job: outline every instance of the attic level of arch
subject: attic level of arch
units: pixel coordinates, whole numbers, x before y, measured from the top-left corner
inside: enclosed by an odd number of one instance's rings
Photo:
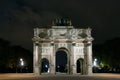
[[[34,39],[38,40],[36,39],[40,40],[45,39],[53,40],[54,39],[66,39],[73,40],[82,39],[80,40],[85,39],[90,39],[88,40],[92,39],[91,34],[91,29],[90,28],[84,29],[74,29],[76,28],[72,29],[56,29],[50,28],[52,29],[47,29],[35,28],[34,31]]]

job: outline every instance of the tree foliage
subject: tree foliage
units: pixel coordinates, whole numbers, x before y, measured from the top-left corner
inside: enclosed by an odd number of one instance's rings
[[[17,45],[12,45],[14,46],[10,45],[10,42],[6,40],[0,39],[0,73],[3,72],[17,72],[16,68],[17,69],[20,68],[20,58],[22,58],[23,59],[25,64],[24,67],[29,68],[33,69],[32,68],[32,63],[33,65],[32,61],[33,63],[32,59],[33,61],[32,57],[32,53],[28,50],[22,47]]]
[[[107,65],[111,67],[120,67],[120,38],[116,38],[109,40],[102,44],[97,45],[93,46],[93,56],[97,58],[102,62]]]

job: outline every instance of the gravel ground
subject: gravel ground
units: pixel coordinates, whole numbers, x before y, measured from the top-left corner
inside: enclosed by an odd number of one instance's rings
[[[19,74],[15,73],[17,74],[0,74],[0,80],[120,80],[120,74],[106,74],[102,73],[98,74],[94,74],[90,76],[84,75],[77,75],[79,74],[75,75],[64,75],[66,74],[58,75],[35,75],[31,73],[23,74]]]

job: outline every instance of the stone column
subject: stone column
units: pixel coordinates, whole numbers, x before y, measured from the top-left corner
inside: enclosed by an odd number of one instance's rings
[[[51,62],[50,67],[51,72],[49,73],[54,74],[55,74],[55,56],[54,54],[51,58]]]
[[[66,64],[67,70],[67,74],[70,74],[71,72],[71,68],[70,61],[70,57],[68,53],[67,56],[67,66]]]
[[[50,68],[50,72],[51,74],[55,74],[55,51],[54,46],[54,42],[51,42],[51,48],[52,46],[51,53],[51,61]]]
[[[71,58],[70,56],[72,70],[72,74],[76,74],[76,61],[75,56],[76,58],[74,47],[76,44],[75,42],[72,42],[71,47]]]
[[[39,56],[38,58],[39,50],[39,43],[38,42],[34,42],[33,46],[34,46],[33,52],[34,50],[33,55],[33,72],[36,74],[40,74],[39,61]]]
[[[87,75],[91,75],[92,73],[92,43],[91,42],[87,42],[86,44],[86,48],[87,58],[87,66],[86,64],[87,70]]]
[[[76,71],[77,67],[76,69],[76,65],[77,64],[73,65],[72,64],[73,74],[74,74],[78,73]]]

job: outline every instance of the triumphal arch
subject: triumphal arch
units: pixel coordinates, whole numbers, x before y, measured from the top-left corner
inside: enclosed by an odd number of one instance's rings
[[[92,74],[92,41],[93,39],[91,35],[91,29],[89,28],[82,29],[80,28],[76,28],[73,26],[72,25],[71,20],[65,19],[56,19],[52,22],[52,26],[48,28],[48,27],[39,28],[35,28],[34,31],[34,37],[32,38],[33,42],[33,64],[34,62],[33,67],[34,71],[32,71],[36,74],[79,74],[88,75]]]

